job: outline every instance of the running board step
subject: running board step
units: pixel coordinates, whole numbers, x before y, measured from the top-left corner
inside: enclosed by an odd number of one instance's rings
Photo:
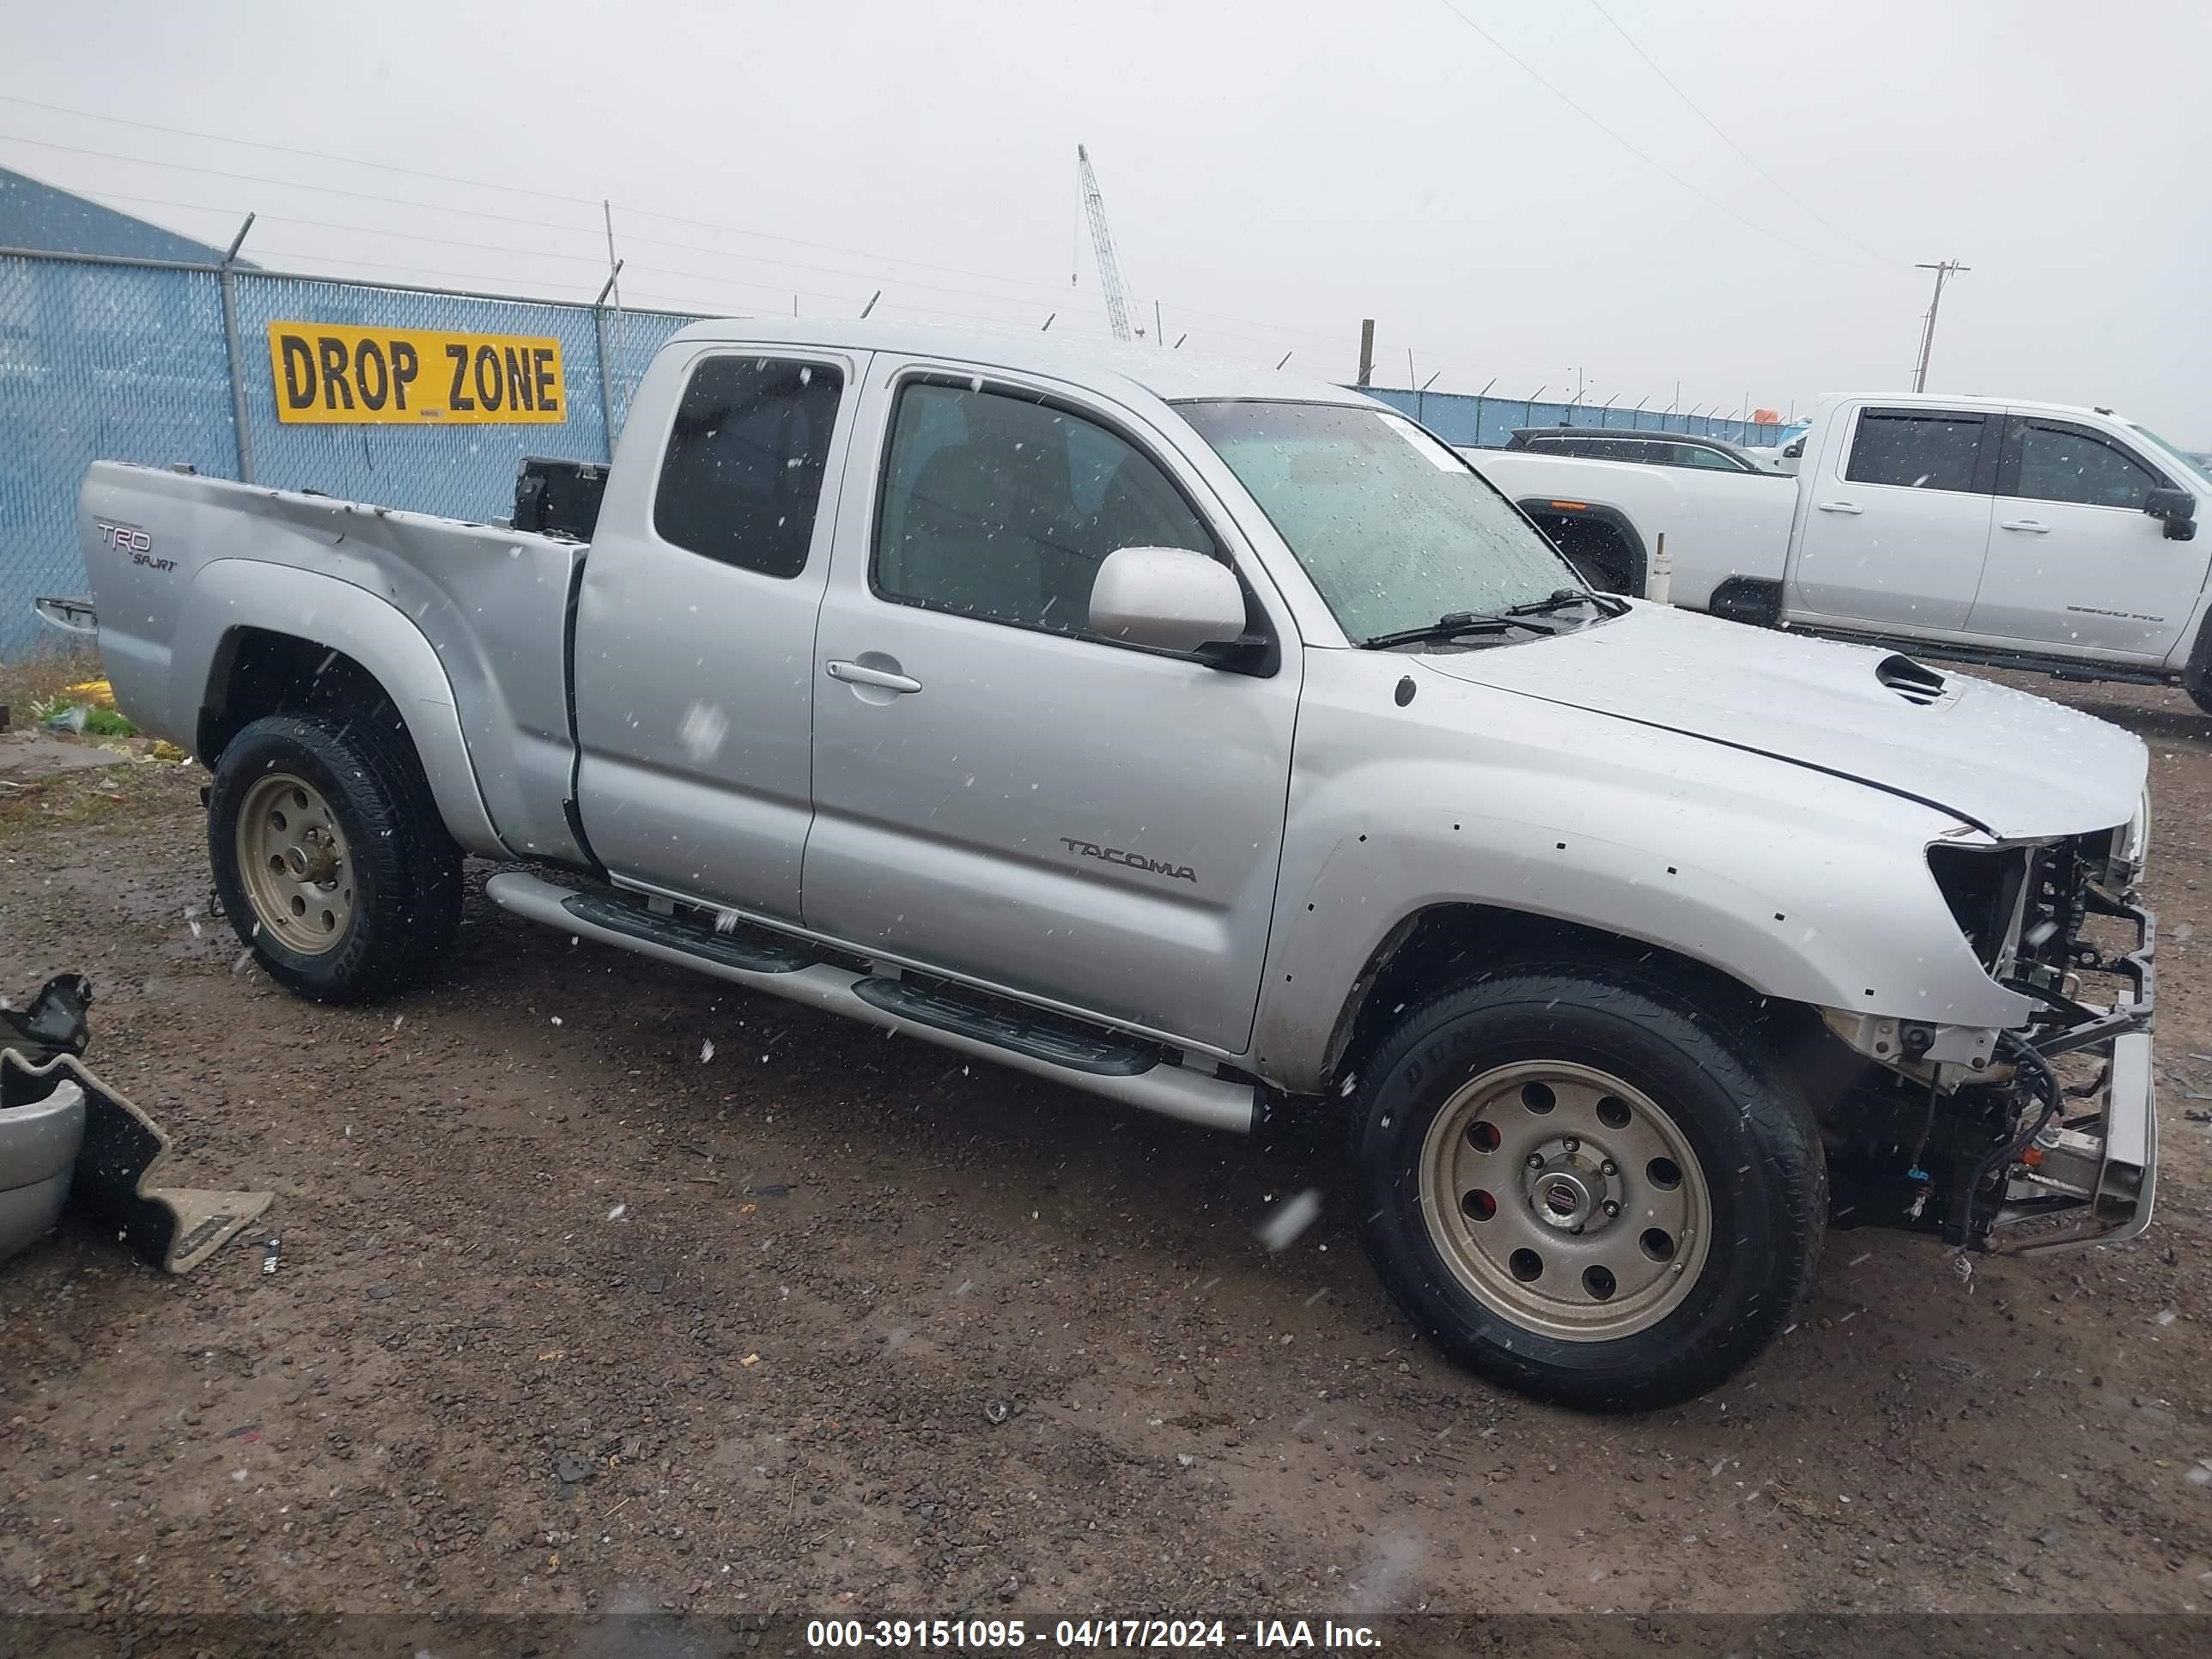
[[[577,920],[680,951],[723,966],[758,973],[793,973],[813,965],[819,959],[797,945],[769,938],[750,928],[728,933],[688,920],[647,911],[603,893],[573,893],[562,901],[562,908]]]
[[[1249,1133],[1261,1113],[1260,1085],[1173,1060],[1158,1046],[983,995],[857,972],[833,959],[808,957],[804,944],[771,940],[763,951],[760,930],[732,937],[578,892],[523,871],[505,871],[490,877],[484,891],[501,908],[534,921],[1036,1076],[1119,1103],[1213,1128]]]
[[[959,992],[882,975],[858,979],[851,988],[855,994],[878,1009],[1058,1066],[1100,1076],[1137,1076],[1162,1064],[1166,1055],[1159,1045],[1023,1012],[962,995]]]

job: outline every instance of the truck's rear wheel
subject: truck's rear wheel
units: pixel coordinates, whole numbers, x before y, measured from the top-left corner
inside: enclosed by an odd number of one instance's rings
[[[1668,992],[1601,967],[1515,969],[1447,994],[1407,1016],[1364,1067],[1355,1131],[1368,1249],[1385,1283],[1410,1316],[1458,1362],[1540,1398],[1594,1410],[1634,1410],[1679,1402],[1723,1382],[1778,1334],[1810,1284],[1826,1216],[1826,1164],[1808,1109],[1751,1034]]]
[[[418,980],[451,937],[460,912],[460,854],[444,829],[405,734],[364,719],[286,715],[256,720],[232,738],[217,763],[209,798],[210,860],[218,891],[235,930],[272,977],[300,994],[324,1000],[362,1000]]]

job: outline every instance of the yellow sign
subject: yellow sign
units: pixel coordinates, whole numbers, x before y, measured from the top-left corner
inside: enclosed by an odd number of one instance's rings
[[[284,423],[477,424],[486,423],[561,423],[566,419],[565,386],[559,338],[276,321],[267,325],[278,419]]]

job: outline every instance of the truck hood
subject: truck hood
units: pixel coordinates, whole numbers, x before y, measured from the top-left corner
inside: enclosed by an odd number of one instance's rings
[[[2122,728],[2028,694],[1918,663],[1901,654],[1737,623],[1638,602],[1626,616],[1559,636],[1522,644],[1425,653],[1419,659],[1429,669],[1473,683],[1779,758],[1941,807],[2004,840],[2056,837],[2110,829],[2135,817],[2147,780],[2145,745]]]

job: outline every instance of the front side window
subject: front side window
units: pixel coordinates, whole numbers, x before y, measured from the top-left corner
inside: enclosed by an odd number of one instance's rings
[[[1130,546],[1178,547],[1219,556],[1214,539],[1160,466],[1103,425],[1028,397],[970,386],[916,382],[899,392],[885,465],[873,556],[875,591],[885,598],[1013,624],[1087,634],[1091,592],[1100,564],[1114,551]]]
[[[2035,500],[2141,509],[2149,491],[2162,482],[2151,471],[2112,442],[2081,428],[2027,419],[2015,427],[2016,473],[2009,495]]]
[[[1869,408],[1859,416],[1844,477],[1851,482],[1969,493],[1975,489],[1987,423],[1981,414],[1929,410],[1883,410]]]
[[[2212,456],[2185,451],[2140,424],[2130,422],[2131,429],[2150,446],[2162,465],[2172,465],[2177,471],[2189,476],[2201,487],[2212,488]]]
[[[1497,613],[1514,605],[1540,602],[1579,584],[1558,552],[1464,459],[1395,413],[1373,406],[1249,401],[1179,403],[1179,411],[1246,487],[1299,562],[1349,638],[1359,641],[1431,623],[1449,612]]]
[[[786,580],[799,575],[806,562],[844,378],[835,366],[744,356],[710,357],[694,371],[676,417],[655,495],[653,526],[663,540],[720,562]]]

